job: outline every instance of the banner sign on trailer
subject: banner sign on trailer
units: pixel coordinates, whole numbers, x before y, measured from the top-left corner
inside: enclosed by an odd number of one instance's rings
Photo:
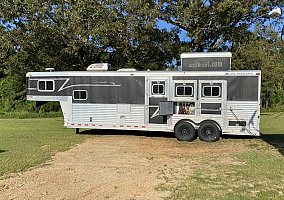
[[[227,52],[212,52],[208,53],[207,52],[203,53],[183,53],[181,56],[181,62],[182,70],[185,71],[227,71],[231,69],[231,53]]]

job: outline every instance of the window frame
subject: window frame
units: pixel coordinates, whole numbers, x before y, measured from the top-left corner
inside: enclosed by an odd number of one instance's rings
[[[202,97],[207,98],[220,98],[221,96],[221,87],[218,85],[204,85],[202,89]],[[213,96],[212,93],[212,88],[214,87],[219,89],[219,93],[218,96]],[[211,93],[210,91],[211,95],[209,96],[205,95],[204,91],[205,89],[205,87],[210,87],[211,89]]]
[[[55,81],[53,80],[38,80],[37,83],[37,91],[42,92],[54,92],[55,90]],[[52,82],[52,90],[47,90],[47,82]],[[39,84],[40,86],[40,82],[46,82],[44,83],[45,89],[44,90],[40,89]]]
[[[177,85],[175,88],[175,93],[176,97],[194,97],[194,89],[192,85]],[[177,88],[179,87],[183,87],[184,95],[178,95],[177,92],[178,91]],[[185,88],[187,87],[191,88],[191,95],[186,95],[185,92]]]
[[[73,100],[78,101],[84,101],[88,99],[88,91],[86,90],[73,90],[73,92],[72,96]],[[74,94],[76,93],[74,92],[86,92],[86,98],[85,99],[81,99],[80,97],[80,99],[76,99]],[[78,96],[81,97],[81,94]]]
[[[151,91],[151,95],[165,95],[165,83],[152,83]],[[163,88],[163,93],[154,93],[153,90],[155,85],[156,86],[157,84],[158,88],[158,92],[159,92],[159,86],[161,85]]]

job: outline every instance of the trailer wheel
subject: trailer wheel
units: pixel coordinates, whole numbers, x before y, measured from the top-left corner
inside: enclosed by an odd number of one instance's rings
[[[202,123],[198,130],[198,135],[200,140],[208,142],[214,142],[218,140],[220,140],[219,139],[221,132],[218,126],[215,122],[205,122],[203,123]]]
[[[189,123],[187,122],[181,122],[177,124],[174,130],[175,135],[177,139],[177,140],[182,141],[192,141],[195,137],[196,136],[194,127]]]

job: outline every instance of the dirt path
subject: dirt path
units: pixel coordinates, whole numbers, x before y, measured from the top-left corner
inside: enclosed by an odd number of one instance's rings
[[[0,199],[108,199],[125,199],[129,200],[159,199],[168,195],[166,192],[162,192],[154,189],[160,184],[171,180],[171,176],[182,176],[189,173],[192,169],[201,164],[203,158],[210,155],[215,162],[221,152],[224,154],[244,148],[242,146],[232,148],[227,144],[219,143],[210,144],[201,142],[197,140],[191,143],[183,143],[177,142],[175,138],[116,135],[93,135],[83,143],[76,146],[68,151],[56,154],[53,160],[47,166],[20,173],[6,180],[0,180]],[[231,162],[230,157],[223,156],[218,162]]]

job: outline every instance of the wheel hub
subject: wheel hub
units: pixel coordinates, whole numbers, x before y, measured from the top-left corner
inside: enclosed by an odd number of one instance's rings
[[[183,135],[187,134],[187,130],[186,129],[182,129],[181,132]]]
[[[212,131],[209,129],[208,129],[204,132],[208,135],[212,135]]]

